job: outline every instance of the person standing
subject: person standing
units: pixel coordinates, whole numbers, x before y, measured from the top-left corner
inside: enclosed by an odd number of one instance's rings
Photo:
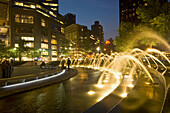
[[[70,69],[70,67],[71,61],[69,57],[67,61],[68,69]]]
[[[2,78],[6,78],[7,74],[7,69],[8,67],[6,61],[7,60],[3,61],[1,66],[2,74]]]
[[[60,68],[65,69],[65,59],[62,59],[61,63],[62,67]]]

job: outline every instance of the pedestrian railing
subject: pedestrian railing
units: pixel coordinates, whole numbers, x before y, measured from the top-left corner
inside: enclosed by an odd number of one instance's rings
[[[49,77],[58,73],[62,71],[63,70],[50,70],[50,71],[38,73],[39,74],[32,74],[21,76],[9,78],[6,78],[0,79],[0,87],[14,84],[27,82],[36,80]]]

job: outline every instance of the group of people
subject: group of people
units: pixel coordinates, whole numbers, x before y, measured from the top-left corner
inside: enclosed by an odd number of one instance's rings
[[[10,78],[13,70],[13,60],[9,61],[10,60],[4,60],[1,65],[2,74],[2,78]]]
[[[71,61],[69,57],[67,60],[67,65],[69,70],[70,68]],[[66,61],[64,60],[63,59],[61,63],[62,65],[62,69],[63,69],[67,68],[64,66]]]

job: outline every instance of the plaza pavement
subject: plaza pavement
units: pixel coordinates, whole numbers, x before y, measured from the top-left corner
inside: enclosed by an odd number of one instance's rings
[[[55,70],[53,69],[45,69],[39,68],[40,63],[37,64],[39,65],[35,65],[35,63],[33,62],[29,62],[27,63],[22,65],[16,66],[15,66],[13,71],[11,75],[11,77],[24,76],[22,75],[36,74],[42,72],[50,71],[51,70]],[[0,70],[0,78],[2,78],[2,73]]]
[[[63,72],[65,70],[59,69],[61,68],[55,69],[49,69],[39,68],[39,66],[35,66],[34,63],[28,63],[26,64],[14,67],[13,74],[12,72],[11,78],[2,78],[2,73],[1,76],[0,81],[2,84],[7,81],[21,79],[19,80],[23,80],[25,76],[26,77],[35,76],[35,77],[38,75],[48,76],[56,74],[54,73],[63,73],[62,75],[63,76],[56,76],[52,78],[54,79],[46,79],[42,81],[34,82],[30,84],[27,84],[19,85],[15,87],[4,88],[3,86],[1,87],[0,88],[0,98],[1,98],[17,93],[33,89],[41,87],[52,84],[54,83],[63,81],[68,79],[76,75],[77,75],[78,71],[75,69],[71,69],[67,70],[67,68],[64,73]]]

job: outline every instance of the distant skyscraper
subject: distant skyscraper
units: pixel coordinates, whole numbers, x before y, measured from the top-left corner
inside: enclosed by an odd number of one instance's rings
[[[67,13],[69,14],[64,15],[65,25],[65,27],[71,25],[72,24],[76,24],[76,15],[71,13]]]
[[[119,11],[120,19],[119,17],[120,21],[121,24],[122,21],[127,22],[138,23],[139,21],[137,18],[136,9],[139,7],[143,6],[147,6],[147,4],[148,0],[119,0]],[[161,5],[162,4],[167,2],[169,0],[160,0]]]
[[[95,24],[91,26],[92,34],[94,37],[96,41],[96,46],[100,46],[100,50],[103,51],[104,43],[104,35],[103,28],[99,23],[99,21],[95,21]]]

